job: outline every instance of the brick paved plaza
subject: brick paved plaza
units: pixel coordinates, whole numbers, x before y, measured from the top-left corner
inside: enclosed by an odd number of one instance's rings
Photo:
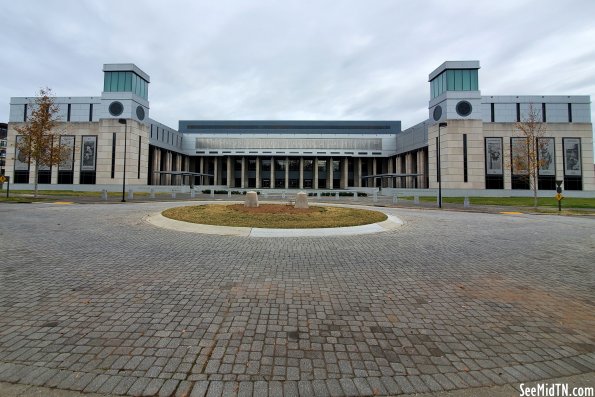
[[[139,395],[364,396],[439,391],[526,382],[595,371],[595,219],[584,217],[486,214],[412,209],[381,209],[406,221],[400,228],[379,234],[348,237],[258,238],[205,235],[160,229],[143,221],[144,216],[181,203],[149,203],[141,204],[10,204],[0,205],[0,381],[98,393]]]

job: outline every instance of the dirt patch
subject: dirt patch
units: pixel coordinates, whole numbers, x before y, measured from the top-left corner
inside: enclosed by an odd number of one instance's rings
[[[479,280],[472,283],[458,284],[457,288],[460,293],[471,298],[483,300],[490,306],[505,308],[510,305],[520,306],[532,312],[540,312],[551,318],[553,323],[562,327],[585,332],[595,341],[595,305],[587,303],[557,291],[536,286],[521,284],[505,277],[495,277]]]
[[[212,225],[239,227],[274,228],[294,229],[299,228],[326,228],[364,225],[383,221],[387,219],[386,214],[377,211],[340,207],[321,207],[313,206],[307,209],[297,209],[290,205],[266,204],[256,208],[245,208],[243,204],[227,205],[212,204],[206,205],[170,208],[162,213],[167,218],[193,223]]]

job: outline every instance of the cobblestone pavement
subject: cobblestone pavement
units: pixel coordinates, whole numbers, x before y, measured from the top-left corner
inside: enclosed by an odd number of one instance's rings
[[[160,229],[143,222],[143,216],[180,203],[112,204],[0,204],[0,381],[95,393],[172,396],[299,396],[356,396],[420,393],[507,384],[595,372],[595,221],[589,218],[528,215],[503,215],[382,208],[407,222],[396,230],[373,235],[317,238],[252,238],[203,235]]]

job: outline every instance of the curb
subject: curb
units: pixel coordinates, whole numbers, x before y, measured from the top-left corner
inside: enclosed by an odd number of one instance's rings
[[[379,233],[394,230],[403,225],[404,223],[400,218],[386,213],[387,219],[381,222],[366,225],[332,228],[283,229],[273,228],[231,227],[214,225],[198,224],[175,220],[165,217],[159,212],[145,216],[143,220],[154,226],[172,230],[192,233],[227,236],[236,236],[256,238],[269,237],[315,237],[348,236]],[[336,204],[328,204],[328,206],[345,207],[360,207],[368,209],[370,207]]]

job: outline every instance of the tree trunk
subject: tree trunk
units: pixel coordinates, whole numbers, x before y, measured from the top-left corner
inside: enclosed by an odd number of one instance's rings
[[[537,174],[534,174],[533,177],[533,188],[534,204],[534,208],[536,209],[538,205],[537,188],[538,188],[537,179]]]
[[[35,163],[35,167],[34,184],[34,198],[37,198],[38,190],[38,171],[39,163],[36,159]]]

